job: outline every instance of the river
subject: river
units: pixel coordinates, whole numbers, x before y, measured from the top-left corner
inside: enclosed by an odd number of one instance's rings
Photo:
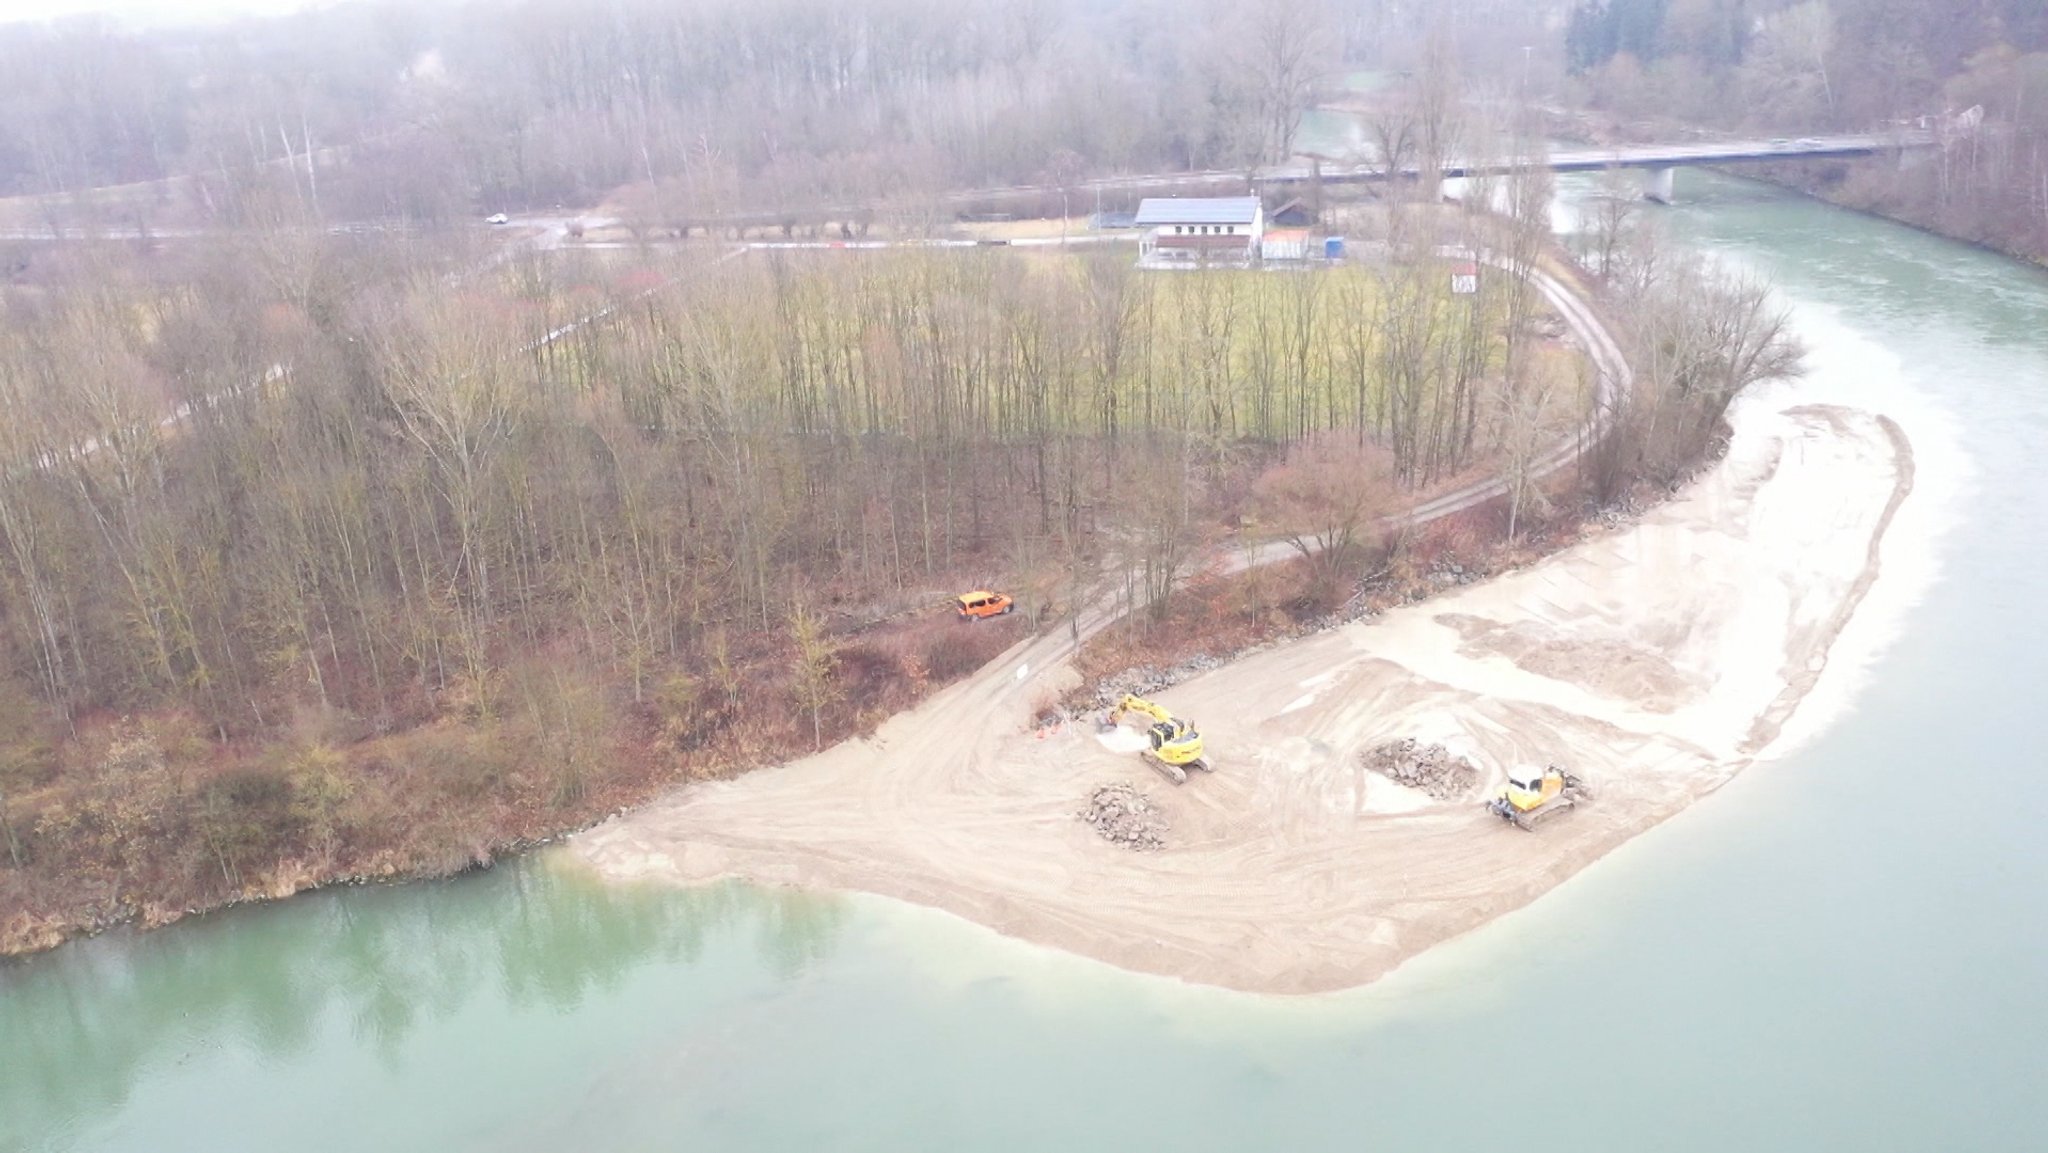
[[[1922,479],[1886,546],[1886,571],[1804,714],[1798,745],[1534,903],[1360,991],[1311,999],[1262,999],[1143,978],[1003,939],[970,923],[877,899],[726,887],[696,892],[604,887],[552,854],[447,883],[322,893],[139,935],[119,933],[0,968],[0,1150],[1084,1149],[2007,1150],[2041,1147],[2034,1107],[2048,1076],[2048,808],[2029,792],[2048,660],[2042,449],[2048,448],[2048,278],[1993,256],[1745,182],[1686,171],[1677,208],[1656,212],[1676,238],[1773,279],[1813,350],[1813,375],[1749,403],[1843,398],[1895,413],[1915,441]]]

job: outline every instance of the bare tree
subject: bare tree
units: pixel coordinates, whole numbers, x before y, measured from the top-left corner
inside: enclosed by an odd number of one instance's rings
[[[425,580],[446,579],[463,623],[463,655],[473,682],[480,685],[486,676],[485,623],[496,605],[491,542],[487,537],[487,521],[495,511],[492,504],[494,473],[528,407],[530,388],[516,378],[517,368],[510,357],[517,340],[447,296],[437,284],[416,288],[399,314],[373,327],[384,353],[383,387],[392,412],[404,432],[419,447],[431,484],[448,511],[456,550],[446,574],[424,573]]]
[[[1639,200],[1630,177],[1624,170],[1614,169],[1603,175],[1600,191],[1594,199],[1589,220],[1591,245],[1595,264],[1594,273],[1604,280],[1613,274],[1619,253],[1627,242],[1630,230],[1638,214]]]
[[[807,606],[799,605],[790,617],[789,632],[795,651],[792,661],[792,690],[797,706],[809,715],[813,729],[814,749],[822,749],[822,714],[838,699],[839,691],[832,676],[836,665],[835,646],[825,634],[822,621],[810,612]]]
[[[1720,436],[1727,408],[1742,391],[1760,382],[1800,374],[1803,352],[1766,285],[1711,268],[1698,258],[1680,259],[1663,254],[1623,284],[1619,304],[1636,386],[1621,398],[1612,429],[1591,455],[1595,487],[1604,499],[1618,496],[1623,486],[1638,478],[1666,486],[1680,482]]]
[[[1290,449],[1284,461],[1260,476],[1254,492],[1261,524],[1275,530],[1311,564],[1320,590],[1326,595],[1334,592],[1364,541],[1366,530],[1392,509],[1397,498],[1391,457],[1382,447],[1359,445],[1354,439],[1328,433],[1299,443]]]
[[[1557,414],[1552,410],[1559,393],[1559,367],[1540,360],[1523,368],[1523,379],[1511,386],[1502,378],[1494,399],[1497,416],[1500,469],[1508,490],[1508,539],[1517,540],[1525,511],[1543,512],[1545,503],[1536,468],[1542,452],[1554,442],[1549,435]]]
[[[1247,26],[1239,31],[1237,40],[1259,109],[1261,160],[1283,162],[1290,154],[1302,117],[1313,98],[1315,87],[1333,66],[1334,35],[1329,14],[1317,0],[1267,0],[1242,11]]]

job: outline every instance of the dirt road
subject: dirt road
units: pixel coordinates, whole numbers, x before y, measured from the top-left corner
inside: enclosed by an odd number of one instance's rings
[[[1912,485],[1911,449],[1891,422],[1855,410],[1812,407],[1745,416],[1732,454],[1685,494],[1641,520],[1524,571],[1257,655],[1170,690],[1161,699],[1202,726],[1220,770],[1177,789],[1082,725],[1042,739],[1028,727],[1032,705],[1057,688],[1071,644],[1065,629],[1018,646],[988,670],[886,724],[876,737],[730,782],[694,787],[576,838],[571,849],[608,876],[699,883],[721,878],[873,892],[946,909],[1011,934],[1140,970],[1251,991],[1307,993],[1367,983],[1423,949],[1525,903],[1715,788],[1762,753],[1823,668],[1832,642],[1877,574],[1883,530]],[[1589,777],[1598,799],[1530,834],[1507,828],[1480,808],[1507,763],[1556,759]],[[1360,750],[1406,735],[1446,743],[1493,773],[1467,796],[1439,802],[1358,768]],[[1171,826],[1164,851],[1137,854],[1108,844],[1074,816],[1097,785],[1131,781],[1162,804]]]

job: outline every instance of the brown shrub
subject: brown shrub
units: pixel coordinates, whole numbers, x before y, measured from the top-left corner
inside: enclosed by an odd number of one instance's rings
[[[47,709],[37,703],[27,687],[15,676],[0,677],[0,793],[19,794],[46,786],[56,779],[61,764],[57,750],[57,732]]]
[[[933,681],[944,685],[976,671],[1024,636],[1023,623],[1014,616],[972,623],[946,618],[924,623],[920,628],[921,654],[923,663]]]
[[[224,882],[240,888],[259,866],[274,862],[296,842],[301,831],[300,820],[293,811],[293,789],[290,780],[272,768],[251,765],[227,770],[201,786],[197,796],[196,824],[199,837],[218,862]]]
[[[444,875],[484,864],[509,848],[641,802],[672,782],[722,776],[810,751],[815,739],[808,718],[791,707],[788,638],[741,633],[726,645],[709,645],[698,664],[655,669],[643,702],[629,709],[615,678],[561,664],[569,655],[549,654],[506,665],[442,698],[428,719],[392,732],[336,709],[301,706],[261,739],[219,743],[195,717],[169,710],[138,720],[81,718],[79,739],[61,743],[52,769],[28,736],[7,737],[4,693],[0,693],[0,754],[13,750],[16,776],[40,782],[33,792],[9,797],[8,818],[23,851],[22,868],[0,842],[0,950],[48,945],[63,935],[136,917],[152,925],[241,896],[282,894],[340,876]],[[832,673],[839,696],[823,715],[827,743],[870,728],[939,685],[978,669],[1026,633],[1020,617],[967,625],[946,614],[925,612],[877,625],[840,642]]]

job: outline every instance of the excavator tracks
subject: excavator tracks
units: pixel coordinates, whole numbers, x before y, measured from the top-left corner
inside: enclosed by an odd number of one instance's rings
[[[1148,750],[1143,754],[1145,761],[1153,767],[1174,784],[1179,785],[1185,784],[1188,778],[1188,769],[1211,774],[1214,770],[1214,765],[1205,758],[1198,759],[1181,766],[1170,764]]]

